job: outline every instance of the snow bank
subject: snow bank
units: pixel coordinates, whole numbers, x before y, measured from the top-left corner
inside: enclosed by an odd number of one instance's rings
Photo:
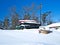
[[[60,22],[56,23],[54,23],[47,26],[48,27],[55,27],[60,26]]]
[[[0,30],[0,45],[60,45],[60,32],[54,31],[52,33],[46,34],[42,34],[40,33],[39,35],[38,30]]]

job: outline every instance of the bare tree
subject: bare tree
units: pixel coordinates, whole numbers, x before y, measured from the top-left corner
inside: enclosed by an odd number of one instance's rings
[[[30,20],[30,16],[31,17],[28,13],[27,15],[24,15],[24,20]]]
[[[42,25],[44,25],[44,23],[45,23],[49,20],[47,18],[50,13],[52,12],[50,11],[47,12],[42,14],[42,19],[41,17],[42,21]]]
[[[24,13],[24,19],[31,19],[31,15],[29,14],[33,11],[34,5],[34,3],[31,3],[33,4],[29,7],[30,6],[26,7],[27,6],[23,7]]]
[[[38,17],[36,15],[36,11],[33,11],[31,16],[32,20],[34,20],[38,22]]]
[[[4,29],[8,29],[9,27],[9,21],[8,17],[5,17],[4,22]]]
[[[17,8],[13,7],[11,9],[11,28],[13,29],[17,28],[16,27],[19,23],[18,24],[19,18],[19,16],[17,12],[16,13],[16,9]]]

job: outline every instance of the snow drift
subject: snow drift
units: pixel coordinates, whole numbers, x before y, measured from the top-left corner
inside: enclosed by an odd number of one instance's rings
[[[40,34],[42,33],[39,34],[38,30],[0,30],[0,45],[60,45],[60,32],[58,31],[53,31],[52,33],[48,34]]]

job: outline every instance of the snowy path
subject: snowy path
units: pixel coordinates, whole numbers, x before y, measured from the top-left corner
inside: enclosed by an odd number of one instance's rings
[[[60,32],[56,31],[51,32],[53,33],[47,34],[42,34],[40,33],[39,35],[38,30],[0,30],[0,45],[60,45]]]

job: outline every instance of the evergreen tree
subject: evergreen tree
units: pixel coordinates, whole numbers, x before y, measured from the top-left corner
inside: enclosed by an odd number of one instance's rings
[[[0,29],[3,29],[3,21],[0,21]]]

